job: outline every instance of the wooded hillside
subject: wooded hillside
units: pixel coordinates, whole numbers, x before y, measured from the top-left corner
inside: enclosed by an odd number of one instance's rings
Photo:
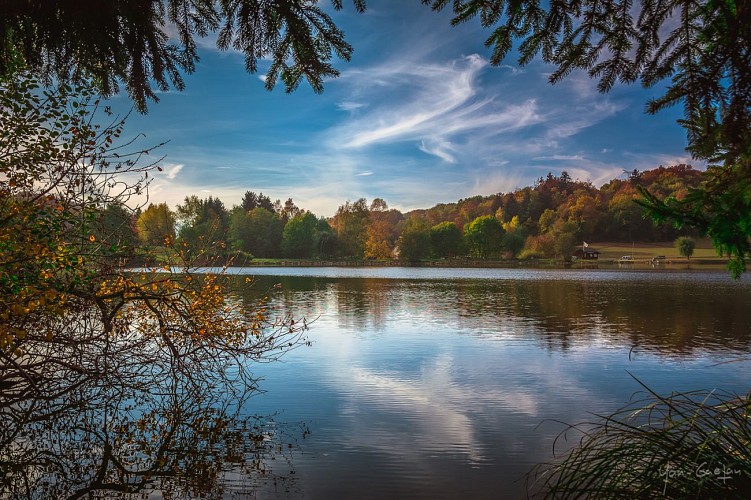
[[[688,233],[666,223],[656,224],[644,215],[644,209],[633,201],[643,196],[637,190],[642,189],[660,197],[682,198],[701,184],[702,172],[684,164],[644,171],[635,170],[598,188],[586,181],[574,180],[565,171],[559,176],[549,174],[531,186],[489,196],[477,196],[404,213],[389,207],[383,199],[345,201],[331,218],[319,217],[296,206],[290,197],[285,203],[271,201],[267,196],[248,191],[242,204],[229,209],[217,198],[200,199],[189,195],[174,213],[164,204],[147,207],[129,227],[144,245],[157,245],[167,240],[182,252],[224,259],[232,253],[247,257],[386,259],[418,260],[424,258],[470,255],[479,258],[500,257],[549,257],[570,255],[574,246],[584,241],[646,242],[669,241]]]

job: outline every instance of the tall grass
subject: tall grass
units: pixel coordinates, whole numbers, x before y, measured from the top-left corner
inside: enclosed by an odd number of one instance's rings
[[[568,427],[556,440],[555,448],[573,432],[582,433],[579,444],[559,462],[538,465],[529,475],[531,495],[550,498],[751,498],[751,393],[743,396],[719,390],[676,393],[666,396],[658,395],[642,384],[646,392],[640,392],[638,398],[611,415],[597,417],[596,421]]]

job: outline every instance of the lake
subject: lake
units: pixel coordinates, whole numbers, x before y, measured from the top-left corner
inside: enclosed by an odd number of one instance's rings
[[[313,345],[292,350],[278,362],[253,367],[264,392],[249,399],[243,410],[252,415],[271,415],[289,442],[273,472],[281,478],[253,493],[257,498],[517,498],[525,496],[525,475],[535,463],[553,459],[554,441],[565,427],[620,408],[645,385],[660,393],[717,388],[746,393],[751,368],[747,361],[725,362],[746,357],[751,343],[751,284],[747,277],[734,283],[726,272],[603,270],[442,269],[390,268],[271,268],[229,269],[238,276],[237,293],[249,302],[269,288],[271,314],[288,314],[313,320],[308,335]],[[244,478],[227,471],[226,491],[241,491]],[[557,452],[576,442],[580,436],[572,433],[568,442],[557,441]],[[245,274],[257,277],[252,287],[244,284]]]

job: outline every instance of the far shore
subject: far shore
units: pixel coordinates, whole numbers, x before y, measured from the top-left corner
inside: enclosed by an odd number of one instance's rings
[[[581,259],[573,258],[570,262],[559,258],[511,258],[478,259],[465,256],[445,258],[424,259],[419,261],[408,261],[396,259],[316,259],[270,258],[234,259],[228,267],[427,267],[450,268],[583,268],[686,269],[690,268],[715,269],[724,269],[728,262],[728,258],[718,256],[708,239],[699,239],[692,258],[681,257],[671,242],[651,243],[612,243],[588,244],[589,249],[596,249],[599,253],[598,259]],[[199,267],[224,267],[227,257],[214,257],[196,260],[192,265]],[[169,265],[166,251],[159,265]]]
[[[672,242],[634,243],[630,244],[615,242],[590,243],[589,247],[600,251],[599,258],[592,260],[574,259],[569,262],[553,258],[529,259],[510,258],[496,259],[476,259],[468,257],[458,257],[439,259],[426,259],[415,262],[410,262],[396,259],[382,260],[356,259],[267,259],[259,258],[244,262],[235,263],[234,267],[435,267],[458,268],[562,268],[567,267],[578,268],[599,267],[684,269],[696,266],[711,268],[724,268],[728,262],[727,258],[718,256],[709,239],[699,239],[693,256],[689,259],[679,255]],[[632,257],[632,261],[623,262],[619,259],[624,256]]]
[[[428,267],[461,268],[557,268],[570,267],[574,268],[605,267],[633,267],[668,268],[677,269],[696,266],[724,266],[728,263],[726,259],[665,259],[655,263],[650,259],[635,259],[629,262],[622,262],[611,259],[585,260],[575,259],[569,262],[553,259],[447,259],[425,260],[413,262],[398,260],[320,260],[298,259],[255,259],[248,262],[236,263],[228,267]]]

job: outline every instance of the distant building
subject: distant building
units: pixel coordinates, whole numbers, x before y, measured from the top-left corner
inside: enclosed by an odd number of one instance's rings
[[[588,246],[583,246],[578,248],[577,248],[574,254],[575,257],[582,260],[598,260],[600,252],[597,250]]]

